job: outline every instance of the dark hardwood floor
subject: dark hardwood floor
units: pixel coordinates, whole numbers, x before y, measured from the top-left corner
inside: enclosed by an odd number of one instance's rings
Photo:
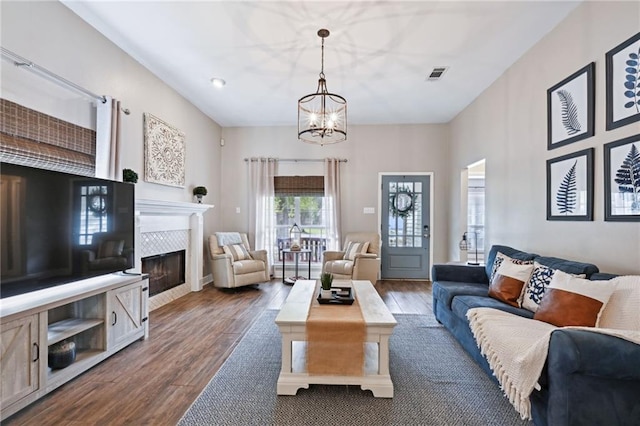
[[[152,312],[150,316],[150,338],[133,344],[55,391],[4,421],[3,425],[175,425],[224,362],[256,318],[266,309],[278,309],[286,298],[291,287],[275,280],[255,287],[246,287],[233,291],[224,291],[209,285],[203,291],[189,294]],[[431,283],[423,281],[378,281],[376,288],[392,313],[424,314],[431,310]]]

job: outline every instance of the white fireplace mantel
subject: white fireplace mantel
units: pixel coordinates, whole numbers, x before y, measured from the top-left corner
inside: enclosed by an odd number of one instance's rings
[[[204,240],[203,213],[215,205],[184,202],[142,199],[135,199],[136,235],[135,247],[141,247],[142,233],[182,230],[189,230],[190,236],[186,269],[186,280],[190,287],[191,291],[200,291],[202,287]],[[136,250],[136,270],[141,271],[142,266],[140,250]]]

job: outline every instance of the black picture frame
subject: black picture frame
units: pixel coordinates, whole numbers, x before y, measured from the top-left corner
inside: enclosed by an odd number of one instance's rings
[[[640,134],[632,136],[611,142],[604,145],[604,168],[605,190],[605,221],[633,222],[640,221],[640,179],[640,158]]]
[[[594,175],[594,148],[589,148],[576,152],[547,160],[546,172],[547,180],[547,220],[570,221],[593,221]]]
[[[595,112],[595,61],[587,65],[547,90],[547,108],[548,138],[547,149],[550,150],[594,136],[595,132],[594,116]]]
[[[606,130],[612,130],[640,120],[640,32],[634,35],[605,54],[606,74]]]

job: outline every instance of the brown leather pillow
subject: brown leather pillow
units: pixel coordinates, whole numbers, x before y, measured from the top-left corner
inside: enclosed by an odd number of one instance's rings
[[[533,261],[524,264],[520,262],[512,262],[511,259],[505,259],[499,266],[489,286],[489,296],[515,307],[520,307],[519,301],[524,285],[528,280],[533,270]]]
[[[554,275],[535,314],[534,319],[546,322],[560,327],[569,326],[580,326],[593,327],[597,326],[600,314],[608,300],[615,287],[605,282],[592,281],[576,277],[557,270]]]

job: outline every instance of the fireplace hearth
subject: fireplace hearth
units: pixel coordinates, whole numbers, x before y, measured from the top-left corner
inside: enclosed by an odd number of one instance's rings
[[[185,283],[185,250],[178,251],[142,258],[142,272],[149,274],[149,286],[150,291],[149,296],[153,296]]]

